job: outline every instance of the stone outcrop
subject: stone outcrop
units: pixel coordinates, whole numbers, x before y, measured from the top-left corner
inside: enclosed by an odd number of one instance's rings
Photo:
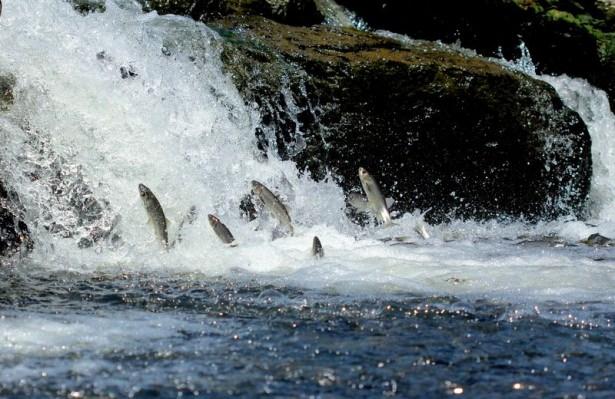
[[[610,95],[611,107],[615,108],[615,5],[612,0],[476,0],[468,1],[446,0],[413,1],[399,0],[337,0],[343,5],[355,12],[374,29],[383,29],[406,34],[416,39],[439,40],[450,43],[459,41],[463,47],[474,49],[482,55],[496,56],[501,54],[510,59],[519,56],[518,48],[522,40],[529,49],[539,73],[562,74],[584,78],[594,85],[606,91]]]
[[[279,22],[291,25],[310,25],[322,23],[324,19],[313,0],[139,0],[143,5],[145,10],[155,10],[161,14],[169,14],[188,15],[196,20],[211,21],[229,15],[256,15],[263,16]]]
[[[310,28],[288,27],[257,17],[222,20],[211,24],[224,39],[223,62],[248,104],[256,103],[262,115],[262,129],[257,133],[262,147],[271,147],[286,159],[291,159],[319,180],[331,170],[345,190],[358,190],[357,167],[362,166],[378,176],[384,192],[396,199],[399,210],[430,209],[430,221],[444,220],[448,217],[482,218],[508,216],[534,218],[554,217],[567,212],[581,213],[588,192],[591,173],[590,138],[585,126],[577,114],[564,106],[551,86],[482,58],[454,51],[442,45],[419,42],[404,43],[351,29],[337,29],[321,26]]]

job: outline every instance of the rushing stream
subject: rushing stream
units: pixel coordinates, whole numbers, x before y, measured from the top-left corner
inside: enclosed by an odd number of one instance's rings
[[[494,392],[520,397],[565,396],[610,397],[615,391],[615,251],[608,247],[593,247],[578,242],[593,233],[615,238],[615,121],[605,94],[580,80],[563,77],[540,77],[554,86],[567,105],[580,113],[592,135],[594,172],[588,221],[567,218],[542,223],[460,221],[429,227],[431,237],[424,241],[413,229],[423,210],[397,216],[396,225],[387,229],[354,225],[346,216],[344,193],[332,180],[317,183],[299,174],[294,164],[271,155],[265,163],[254,153],[257,111],[246,106],[220,65],[218,36],[204,25],[182,17],[143,14],[131,1],[107,1],[106,12],[82,16],[62,0],[6,0],[0,17],[0,72],[16,76],[15,102],[9,111],[0,111],[0,169],[7,185],[19,195],[34,242],[33,252],[12,258],[0,270],[0,397],[142,397],[256,395],[291,396],[330,395],[442,397],[447,394],[492,397]],[[295,236],[272,240],[271,227],[242,219],[238,205],[255,178],[281,193],[295,223]],[[154,190],[171,222],[170,235],[175,236],[186,213],[195,205],[198,215],[194,223],[182,226],[181,241],[166,253],[156,241],[137,191],[140,182]],[[230,249],[217,239],[207,221],[207,213],[216,213],[234,233],[239,245]],[[327,254],[320,260],[310,256],[312,237],[318,235]]]

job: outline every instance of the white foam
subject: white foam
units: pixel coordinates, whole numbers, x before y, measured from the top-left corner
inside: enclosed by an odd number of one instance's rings
[[[342,190],[331,181],[318,183],[299,175],[293,163],[279,161],[272,153],[268,162],[259,162],[254,155],[257,114],[245,104],[220,66],[218,36],[204,25],[182,17],[143,14],[132,7],[107,1],[107,12],[81,16],[62,0],[21,0],[6,3],[0,21],[0,71],[10,71],[17,76],[16,103],[10,112],[0,113],[0,134],[5,161],[0,166],[28,209],[27,218],[37,244],[28,261],[49,268],[85,271],[114,268],[123,270],[197,272],[205,278],[218,275],[233,276],[237,269],[285,284],[350,293],[410,292],[475,296],[488,295],[518,301],[535,299],[591,299],[612,300],[614,261],[608,249],[531,247],[513,245],[523,237],[558,235],[572,244],[594,232],[615,236],[615,224],[611,223],[614,184],[611,136],[613,115],[605,108],[606,98],[592,87],[567,77],[547,78],[588,123],[594,142],[595,174],[592,197],[597,228],[568,218],[536,225],[468,221],[428,227],[431,238],[423,241],[414,230],[421,210],[403,216],[392,229],[355,227],[345,216]],[[63,162],[69,175],[79,169],[97,198],[109,200],[108,218],[120,214],[118,229],[123,244],[102,243],[86,250],[76,247],[83,231],[68,239],[46,231],[42,218],[46,215],[61,222],[70,219],[65,203],[50,193],[44,158],[31,140],[34,130]],[[272,241],[270,229],[257,229],[240,218],[238,204],[254,178],[277,190],[289,205],[297,235]],[[183,241],[167,253],[163,251],[155,240],[137,192],[139,182],[148,185],[157,196],[170,219],[172,235],[188,208],[195,204],[200,216],[194,224],[186,227]],[[207,222],[206,213],[216,213],[236,236],[240,246],[229,249],[216,238]],[[312,236],[319,235],[327,255],[320,261],[310,257]],[[26,174],[38,161],[43,170],[36,181]],[[133,67],[138,77],[121,79],[121,67]],[[377,240],[400,236],[413,243],[394,244]],[[105,51],[103,60],[96,54]]]

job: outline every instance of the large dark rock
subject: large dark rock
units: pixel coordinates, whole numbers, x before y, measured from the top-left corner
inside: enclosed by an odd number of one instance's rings
[[[146,10],[155,10],[161,14],[169,14],[188,15],[196,20],[209,21],[230,15],[257,15],[264,16],[283,23],[293,25],[303,25],[307,26],[321,23],[324,19],[323,15],[319,12],[314,0],[139,0]]]
[[[590,138],[585,126],[577,114],[564,106],[551,86],[487,60],[453,51],[441,45],[422,43],[402,43],[355,30],[323,27],[301,28],[279,25],[262,18],[221,20],[211,25],[224,37],[223,62],[248,104],[257,104],[262,116],[261,130],[257,133],[262,147],[272,146],[282,158],[291,159],[319,180],[332,170],[346,190],[359,189],[357,170],[360,165],[378,176],[385,194],[393,196],[401,210],[429,209],[432,222],[451,216],[480,218],[523,215],[529,218],[550,218],[567,212],[582,213],[588,191],[591,173]]]
[[[432,0],[415,1],[399,0],[337,0],[355,12],[373,28],[403,33],[417,39],[440,40],[447,42],[459,41],[465,47],[474,49],[481,54],[490,56],[502,54],[508,58],[516,57],[519,53],[518,47],[522,40],[527,45],[540,73],[567,74],[571,76],[584,78],[609,93],[611,108],[615,106],[615,6],[611,0]]]

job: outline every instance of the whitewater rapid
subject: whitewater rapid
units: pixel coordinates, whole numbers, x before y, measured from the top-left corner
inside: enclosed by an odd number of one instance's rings
[[[611,302],[615,297],[615,258],[608,248],[591,248],[577,243],[594,232],[615,238],[615,163],[613,129],[615,122],[605,94],[581,80],[564,77],[540,77],[554,86],[568,105],[579,112],[589,128],[593,143],[594,176],[592,182],[590,223],[569,218],[535,224],[461,221],[430,227],[431,238],[423,241],[413,230],[423,210],[399,216],[393,228],[360,227],[350,222],[344,212],[344,194],[331,178],[319,183],[299,174],[293,162],[281,161],[272,153],[265,163],[257,157],[254,131],[259,120],[257,110],[244,103],[220,63],[220,38],[204,25],[182,17],[144,13],[130,1],[107,1],[106,12],[80,15],[64,0],[22,0],[6,2],[0,22],[0,72],[16,76],[15,103],[9,112],[0,112],[1,167],[7,185],[19,194],[35,244],[33,252],[18,261],[25,265],[76,272],[167,272],[192,275],[196,280],[216,277],[256,279],[277,284],[351,294],[407,293],[495,298],[513,302],[597,300]],[[296,236],[272,240],[271,229],[242,219],[238,206],[255,178],[282,194],[295,224]],[[182,242],[168,252],[162,251],[149,226],[136,188],[142,182],[156,194],[171,222],[171,236],[190,207],[195,205],[200,217],[184,229]],[[71,209],[68,192],[83,182],[102,206],[96,221],[80,220]],[[240,244],[235,249],[224,246],[209,228],[206,213],[218,214]],[[90,247],[80,247],[78,243],[96,228],[114,233],[118,238],[99,240]],[[319,261],[310,256],[313,235],[320,236],[327,257]],[[66,193],[52,190],[60,170]],[[557,244],[532,241],[551,236],[562,238]],[[404,242],[380,240],[405,236]],[[122,77],[122,69],[133,74]]]

